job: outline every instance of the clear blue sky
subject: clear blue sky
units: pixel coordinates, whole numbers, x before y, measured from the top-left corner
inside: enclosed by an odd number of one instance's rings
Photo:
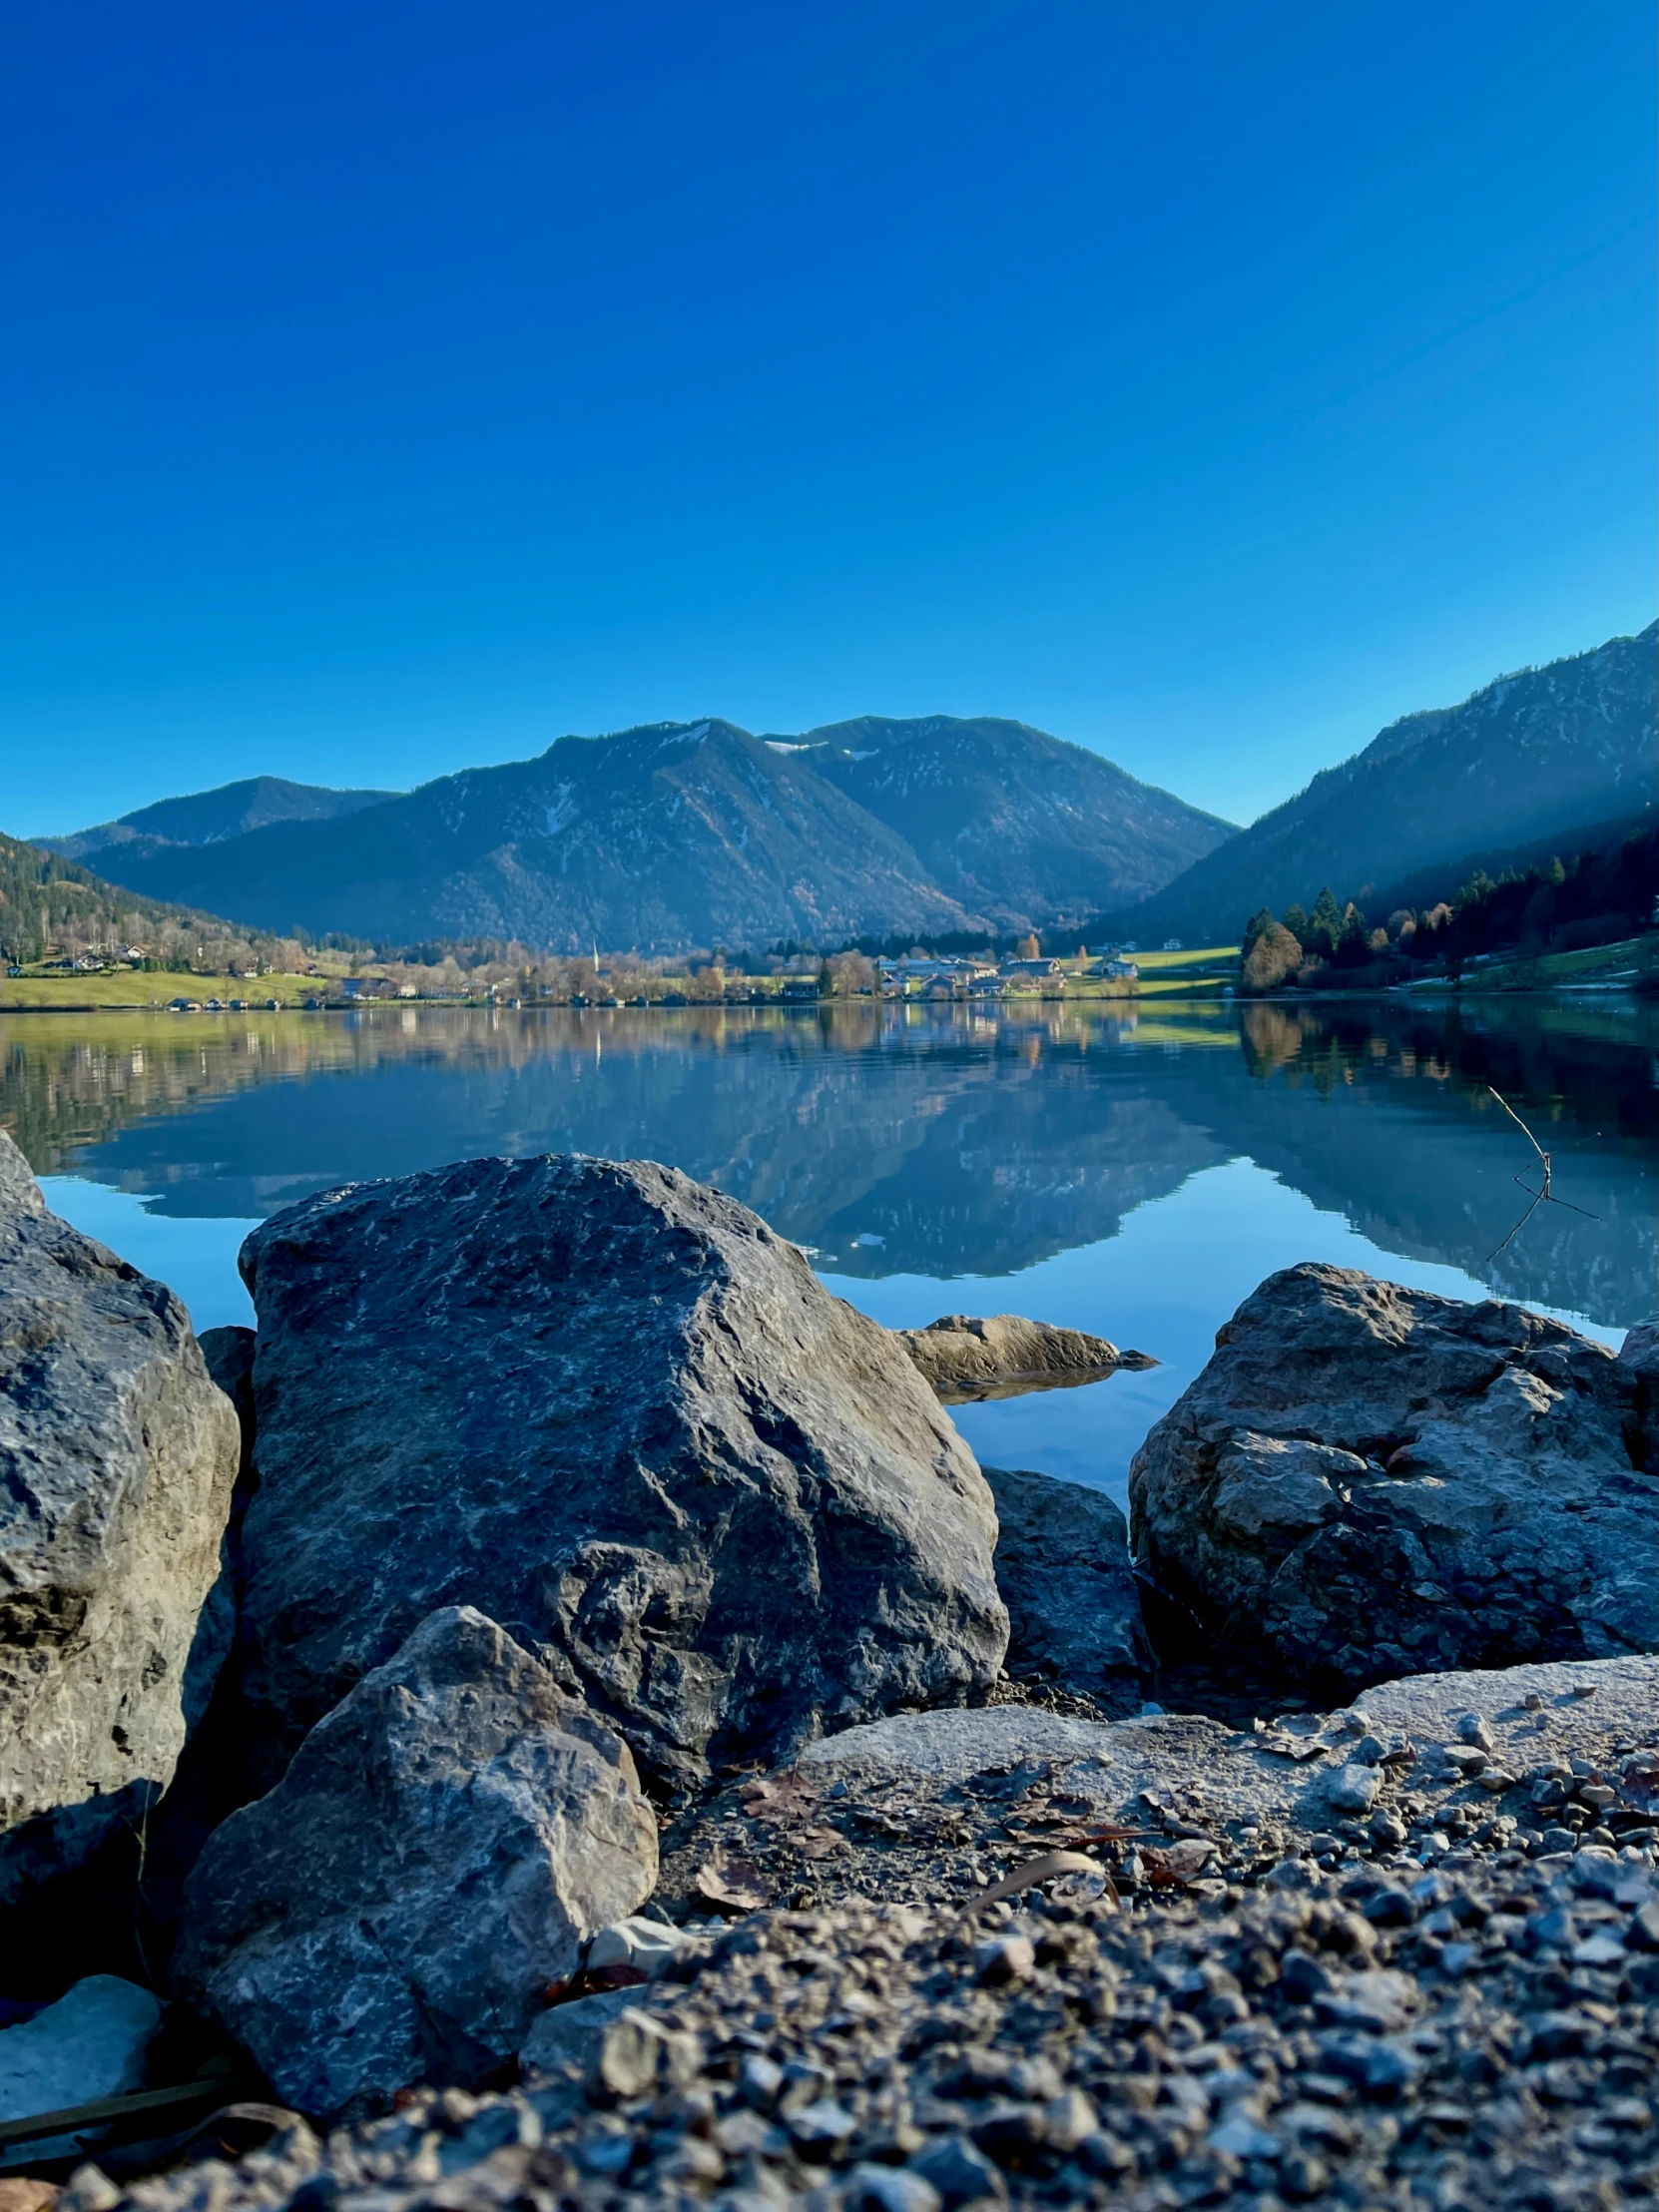
[[[1006,713],[1090,745],[1206,807],[1246,820],[1403,712],[1649,621],[1654,604],[1654,29],[1648,0],[1086,4],[565,5],[366,0],[144,7],[34,1],[10,15],[0,71],[0,828],[44,832],[263,769],[316,782],[397,784],[540,750],[557,735],[711,712],[780,732],[861,712]]]

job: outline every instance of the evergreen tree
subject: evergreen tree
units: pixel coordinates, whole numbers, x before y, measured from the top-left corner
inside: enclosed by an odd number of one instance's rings
[[[1334,953],[1343,933],[1343,914],[1330,887],[1322,886],[1310,920],[1308,935],[1301,940],[1311,949],[1317,949],[1328,956]]]
[[[1298,901],[1292,903],[1284,917],[1283,926],[1306,948],[1310,941],[1310,928],[1309,917]]]

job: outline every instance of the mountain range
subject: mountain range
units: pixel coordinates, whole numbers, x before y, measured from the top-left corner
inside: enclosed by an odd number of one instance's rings
[[[910,722],[866,720],[790,737],[756,736],[720,720],[654,725],[600,738],[563,737],[537,759],[448,776],[402,796],[319,795],[349,804],[183,838],[178,830],[232,819],[230,792],[170,803],[123,820],[124,838],[91,831],[55,842],[142,893],[230,914],[249,926],[393,939],[499,936],[559,951],[759,946],[785,938],[828,944],[863,935],[997,933],[1059,925],[1148,895],[1233,833],[1232,827],[1131,776],[1096,754],[1014,722],[933,718]]]
[[[556,951],[756,948],[785,939],[828,946],[861,937],[1005,936],[1027,930],[1210,942],[1234,940],[1257,907],[1311,904],[1325,883],[1374,915],[1449,895],[1468,872],[1610,841],[1653,820],[1659,759],[1659,624],[1575,657],[1498,679],[1456,707],[1410,714],[1241,832],[1087,750],[1011,720],[863,718],[792,736],[751,734],[724,720],[656,724],[605,737],[563,737],[534,760],[465,771],[404,793],[336,792],[264,777],[148,807],[97,829],[37,842],[147,896],[313,938],[331,930],[385,942],[495,936]]]
[[[1264,904],[1281,913],[1294,901],[1310,907],[1324,884],[1380,920],[1394,904],[1424,905],[1452,893],[1476,865],[1500,866],[1614,841],[1654,819],[1659,767],[1659,623],[1584,654],[1500,678],[1454,708],[1416,713],[1390,725],[1354,758],[1315,777],[1304,790],[1114,921],[1144,942],[1172,933],[1203,942],[1237,937],[1250,914]]]
[[[119,819],[66,836],[32,840],[43,848],[83,863],[108,854],[111,847],[123,847],[126,861],[172,846],[195,846],[219,842],[279,822],[314,822],[341,818],[400,795],[376,790],[341,790],[298,784],[277,777],[263,776],[236,782],[207,792],[156,802]]]

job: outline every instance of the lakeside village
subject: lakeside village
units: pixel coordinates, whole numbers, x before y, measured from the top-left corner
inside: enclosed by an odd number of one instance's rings
[[[120,916],[73,910],[49,917],[12,948],[0,994],[0,1010],[172,1009],[176,1013],[348,1008],[381,999],[473,1005],[631,1008],[894,1001],[980,1002],[1022,996],[1119,1000],[1172,993],[1217,999],[1317,994],[1563,989],[1643,996],[1659,994],[1659,837],[1651,829],[1606,848],[1491,878],[1478,869],[1451,898],[1424,909],[1398,906],[1379,925],[1323,887],[1310,912],[1293,902],[1280,918],[1264,906],[1251,916],[1241,941],[1193,947],[1172,936],[1155,947],[1125,940],[1091,948],[1053,930],[970,947],[870,943],[833,951],[786,940],[761,953],[723,950],[552,955],[511,940],[437,941],[393,948],[340,937],[315,941],[257,933],[182,909]]]
[[[7,968],[11,985],[41,985],[41,997],[62,1005],[68,996],[109,1005],[141,1002],[179,1012],[345,1008],[381,1001],[623,1008],[817,1003],[824,1000],[978,1000],[1019,995],[1131,996],[1138,992],[1145,955],[1137,944],[1049,956],[1028,936],[1007,956],[936,954],[921,948],[896,956],[790,949],[757,958],[711,954],[693,960],[600,954],[565,959],[534,955],[518,945],[501,947],[502,956],[464,967],[451,955],[436,963],[367,960],[311,954],[287,972],[256,962],[229,972],[230,991],[161,993],[164,977],[135,945],[112,954],[91,952]],[[1158,966],[1214,964],[1216,974],[1237,966],[1237,946],[1220,946],[1189,955],[1179,939],[1169,939],[1152,958]],[[21,1006],[25,995],[13,989],[5,1000]]]

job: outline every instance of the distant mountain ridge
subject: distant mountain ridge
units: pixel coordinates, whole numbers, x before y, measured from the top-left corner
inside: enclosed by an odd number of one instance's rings
[[[264,776],[234,782],[207,792],[158,801],[116,820],[67,836],[35,838],[34,843],[67,858],[84,861],[117,845],[148,853],[168,845],[196,846],[221,841],[278,822],[327,820],[346,816],[400,795],[376,790],[342,790],[298,784],[280,778]]]
[[[1611,841],[1654,820],[1659,783],[1659,623],[1583,654],[1500,678],[1454,708],[1418,712],[1386,728],[1356,757],[1317,776],[1298,794],[1134,908],[1109,917],[1119,933],[1152,940],[1167,932],[1216,941],[1238,936],[1253,910],[1311,903],[1323,884],[1365,908],[1408,883],[1427,887],[1475,852],[1569,850],[1589,841]]]
[[[1132,777],[1098,755],[1012,722],[935,717],[909,722],[866,720],[790,737],[758,737],[722,720],[653,725],[601,738],[563,737],[535,760],[472,770],[326,818],[281,820],[194,844],[137,836],[96,848],[101,871],[152,896],[186,901],[261,927],[393,938],[502,936],[558,951],[760,946],[781,939],[832,943],[858,936],[1057,927],[1153,891],[1232,833],[1231,827]]]

